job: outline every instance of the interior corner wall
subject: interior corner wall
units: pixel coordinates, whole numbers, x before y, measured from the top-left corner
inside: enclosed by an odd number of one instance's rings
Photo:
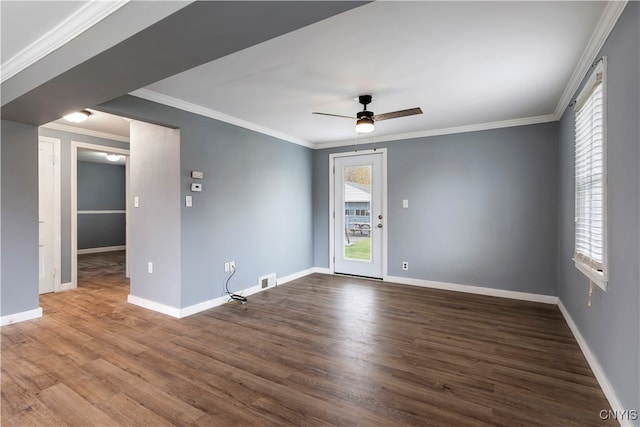
[[[640,410],[640,275],[640,130],[639,126],[640,108],[640,3],[631,1],[626,7],[598,56],[607,55],[607,195],[609,262],[609,288],[606,293],[595,287],[590,308],[588,304],[589,280],[576,269],[572,260],[574,245],[574,114],[571,108],[566,109],[560,123],[559,236],[558,269],[559,298],[573,320],[591,351],[598,361],[624,407],[629,410]]]
[[[388,274],[392,276],[556,296],[556,280],[558,123],[549,123],[380,143],[376,146],[388,148]],[[351,151],[351,147],[317,150],[314,155],[314,245],[316,266],[329,268],[329,153]],[[402,271],[402,261],[409,261],[410,270]],[[402,209],[403,199],[409,200],[409,209]],[[361,150],[372,147],[362,145]]]
[[[129,149],[129,143],[58,130],[51,129],[39,126],[38,131],[39,136],[44,136],[59,139],[61,142],[60,154],[61,182],[60,186],[61,206],[61,283],[67,283],[71,282],[71,142],[75,141],[118,148]]]
[[[3,120],[1,124],[1,174],[0,185],[2,233],[0,237],[0,250],[2,258],[0,306],[0,312],[2,316],[38,309],[39,302],[38,259],[38,127]]]
[[[130,127],[130,211],[130,244],[129,249],[130,295],[174,308],[181,308],[181,282],[180,171],[180,131],[133,120]],[[137,208],[135,201],[136,197],[139,202]]]
[[[225,294],[225,279],[229,276],[224,271],[224,262],[236,261],[237,271],[229,283],[230,292],[238,292],[257,285],[258,276],[276,272],[278,278],[306,271],[313,267],[312,179],[313,153],[310,149],[226,123],[130,96],[125,96],[101,105],[101,110],[152,122],[178,126],[181,132],[180,155],[181,254],[182,282],[181,306],[186,307],[217,298]],[[191,170],[204,171],[204,180],[190,179]],[[202,183],[202,192],[190,192],[191,182]],[[185,207],[185,199],[188,195],[193,197],[193,207]],[[130,158],[135,161],[133,152]]]

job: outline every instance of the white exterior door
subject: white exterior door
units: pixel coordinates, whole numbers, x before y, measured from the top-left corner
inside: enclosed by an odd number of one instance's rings
[[[55,266],[55,230],[54,221],[55,215],[54,192],[55,179],[54,174],[54,147],[53,143],[40,141],[39,144],[39,294],[54,292],[54,286],[56,273]]]
[[[377,152],[369,154],[352,155],[341,157],[334,157],[333,167],[334,179],[334,228],[333,232],[334,252],[334,272],[376,278],[383,277],[385,212],[383,188],[384,190],[383,152]]]

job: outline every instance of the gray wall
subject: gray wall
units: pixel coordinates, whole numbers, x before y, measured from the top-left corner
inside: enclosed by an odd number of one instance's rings
[[[556,295],[557,170],[557,123],[543,124],[433,137],[377,144],[388,148],[388,275],[550,295]],[[329,223],[328,208],[329,198],[328,187],[329,153],[349,150],[349,148],[317,150],[314,154],[314,242],[316,266],[329,267],[328,229]],[[409,261],[410,271],[401,270],[402,261]],[[409,199],[409,209],[402,209],[402,199]]]
[[[63,131],[56,130],[40,127],[38,130],[39,135],[59,139],[61,140],[61,206],[61,283],[67,283],[71,281],[71,179],[70,175],[71,167],[71,141],[81,142],[118,148],[129,149],[128,143]]]
[[[38,308],[38,136],[38,128],[3,120],[1,124],[1,192],[1,215],[2,230],[0,246],[2,257],[0,304],[0,311],[3,316],[26,311]]]
[[[130,215],[130,243],[129,247],[130,294],[139,297],[176,308],[180,307],[181,290],[180,197],[180,148],[179,131],[135,121],[131,123],[130,172],[130,198],[139,197],[139,207],[135,207],[133,200],[130,201],[131,210]],[[148,262],[153,262],[153,272],[149,273],[147,269]]]
[[[572,260],[574,240],[574,114],[571,108],[566,110],[560,122],[560,181],[558,281],[560,299],[572,317],[591,350],[595,355],[626,409],[640,409],[640,320],[638,306],[640,298],[640,262],[640,197],[639,193],[640,173],[640,132],[639,128],[640,106],[640,56],[639,52],[640,30],[640,3],[630,1],[600,53],[607,56],[608,113],[607,146],[609,257],[609,289],[606,293],[595,287],[591,307],[587,307],[589,280],[576,269]]]
[[[78,211],[125,210],[126,206],[126,184],[125,167],[121,165],[79,161],[77,165],[77,205]],[[88,214],[78,214],[77,229],[78,249],[96,248],[126,245],[126,214],[122,213]]]
[[[181,133],[180,156],[180,175],[182,288],[181,303],[184,307],[224,295],[224,261],[235,260],[237,265],[237,272],[230,283],[230,290],[235,292],[256,285],[258,276],[274,272],[280,277],[313,267],[312,204],[312,150],[232,125],[132,97],[127,95],[100,106],[106,111],[179,127]],[[204,171],[203,193],[190,193],[190,170]],[[193,208],[185,208],[184,201],[185,195],[193,195]]]

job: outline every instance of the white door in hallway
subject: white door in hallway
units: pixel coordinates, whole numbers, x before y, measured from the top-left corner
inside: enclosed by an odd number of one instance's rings
[[[333,167],[334,179],[334,231],[334,272],[376,278],[383,278],[384,254],[384,229],[386,221],[386,214],[384,192],[384,151],[377,151],[370,154],[347,155],[334,157]]]
[[[55,289],[56,266],[55,257],[55,205],[54,201],[55,177],[54,169],[55,167],[54,144],[50,142],[39,141],[39,155],[38,159],[39,165],[39,294],[53,292]]]

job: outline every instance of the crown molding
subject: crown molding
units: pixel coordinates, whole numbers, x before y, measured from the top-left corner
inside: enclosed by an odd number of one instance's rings
[[[128,94],[140,98],[155,102],[189,112],[207,117],[234,125],[283,140],[309,148],[315,148],[314,144],[302,139],[288,135],[272,129],[229,115],[204,107],[147,89],[139,89]]]
[[[129,2],[129,0],[116,0],[112,1],[90,1],[52,29],[30,44],[25,48],[2,64],[2,72],[0,78],[0,82],[4,82],[18,73],[70,41]]]
[[[51,122],[39,127],[43,128],[61,131],[106,139],[128,143],[130,143],[130,138],[128,137],[92,130],[56,123]]]
[[[428,130],[408,133],[388,135],[379,137],[375,136],[348,140],[314,144],[314,148],[321,149],[349,146],[353,146],[356,141],[358,145],[420,138],[479,131],[544,123],[557,121],[553,114],[545,115],[485,123]]]
[[[562,95],[555,109],[554,114],[555,120],[559,120],[591,67],[626,6],[629,0],[617,0],[608,2],[594,31]]]
[[[313,149],[321,149],[354,145],[354,140],[347,140],[324,143],[312,143],[232,116],[153,91],[146,89],[139,89],[128,94],[140,98],[225,122]],[[558,120],[552,115],[539,116],[478,124],[408,133],[390,135],[379,137],[370,137],[358,139],[358,144],[363,144],[410,139],[433,136],[469,132],[499,128],[518,126],[542,123]]]

